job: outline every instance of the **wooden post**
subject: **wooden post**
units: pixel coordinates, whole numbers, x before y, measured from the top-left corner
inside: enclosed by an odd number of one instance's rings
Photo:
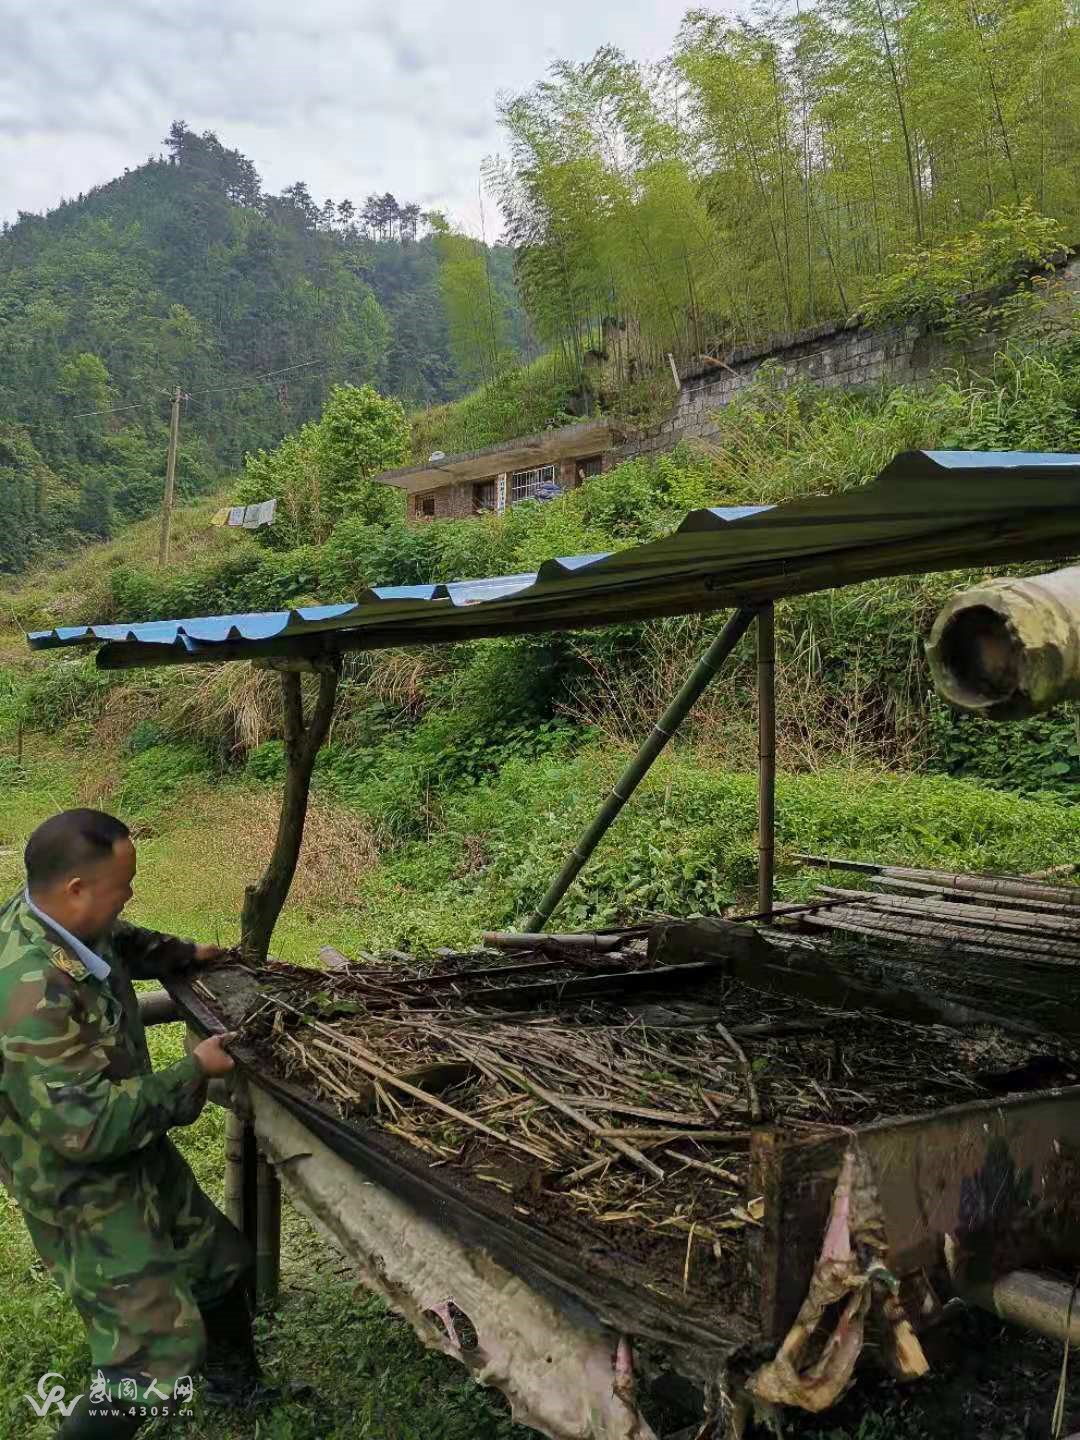
[[[280,1264],[281,1191],[279,1178],[273,1165],[260,1153],[258,1159],[256,1252],[256,1300],[258,1309],[272,1310],[276,1304],[279,1290]]]
[[[774,608],[771,602],[760,609],[757,620],[758,759],[759,761],[758,790],[758,912],[765,917],[771,915],[773,907],[775,852],[776,711],[775,706],[775,623]]]
[[[167,564],[169,557],[171,518],[173,506],[179,429],[180,405],[182,396],[181,387],[177,384],[172,401],[171,417],[159,547],[159,568]]]
[[[340,656],[321,663],[318,696],[309,721],[305,723],[300,673],[284,670],[281,675],[285,729],[286,779],[275,844],[268,866],[258,883],[247,888],[241,917],[241,949],[247,960],[257,963],[266,959],[273,931],[296,870],[302,843],[313,766],[318,751],[327,734],[332,716],[340,671]]]
[[[618,780],[595,818],[584,832],[524,929],[534,933],[542,931],[559,903],[641,780],[749,627],[757,611],[752,608],[741,608],[729,619],[722,632],[710,645],[652,730],[648,738]]]

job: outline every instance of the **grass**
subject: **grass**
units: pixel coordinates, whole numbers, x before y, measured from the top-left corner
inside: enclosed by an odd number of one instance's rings
[[[69,557],[47,559],[17,579],[5,579],[0,610],[0,659],[17,662],[26,659],[23,631],[72,623],[76,617],[89,621],[109,613],[109,575],[120,566],[150,570],[156,568],[161,524],[157,516],[127,525],[110,541],[87,546]],[[170,550],[170,569],[179,570],[256,546],[249,532],[210,525],[213,514],[230,500],[228,490],[177,506],[173,515]]]
[[[438,449],[450,455],[480,448],[539,431],[551,424],[576,418],[564,413],[574,384],[566,376],[564,365],[557,354],[548,354],[526,365],[515,367],[488,384],[481,386],[458,400],[422,410],[411,417],[413,461],[420,464]]]

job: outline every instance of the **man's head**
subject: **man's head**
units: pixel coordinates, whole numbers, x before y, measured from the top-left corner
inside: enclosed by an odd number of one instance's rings
[[[113,924],[131,897],[136,865],[135,849],[126,826],[112,816],[91,809],[75,809],[59,813],[37,827],[26,845],[25,858],[28,891],[35,904],[78,938],[88,941],[98,938]]]

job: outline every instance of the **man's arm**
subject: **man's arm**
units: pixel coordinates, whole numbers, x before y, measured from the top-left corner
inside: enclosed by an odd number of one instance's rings
[[[108,1032],[84,1015],[75,1001],[76,982],[44,960],[41,970],[29,972],[16,988],[3,1017],[0,1045],[4,1091],[30,1135],[71,1160],[89,1163],[111,1161],[146,1147],[174,1126],[193,1123],[206,1099],[205,1072],[193,1054],[158,1072],[114,1081],[106,1074],[110,1063]]]
[[[133,980],[162,980],[187,969],[195,962],[197,948],[194,943],[118,920],[114,925],[111,934],[112,946]]]

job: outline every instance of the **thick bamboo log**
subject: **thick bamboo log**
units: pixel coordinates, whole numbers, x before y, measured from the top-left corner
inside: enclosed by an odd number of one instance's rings
[[[1063,1342],[1067,1339],[1070,1346],[1080,1347],[1080,1299],[1075,1298],[1072,1285],[1030,1271],[1014,1271],[988,1283],[967,1283],[962,1278],[957,1286],[961,1298],[986,1310],[1007,1322],[1012,1323],[1056,1341]]]
[[[996,580],[958,594],[948,602],[935,621],[926,649],[932,678],[940,694],[956,708],[996,720],[1018,719],[1050,708],[1062,700],[1080,698],[1080,567],[1071,567],[1034,578]]]
[[[140,1016],[145,1027],[174,1022],[181,1018],[178,1008],[170,995],[163,989],[146,992],[139,992],[137,997]]]
[[[597,815],[583,833],[525,928],[530,933],[542,932],[560,902],[632,794],[751,624],[757,612],[751,608],[740,608],[728,621],[721,633],[710,645],[652,730],[649,736],[617,781]]]

